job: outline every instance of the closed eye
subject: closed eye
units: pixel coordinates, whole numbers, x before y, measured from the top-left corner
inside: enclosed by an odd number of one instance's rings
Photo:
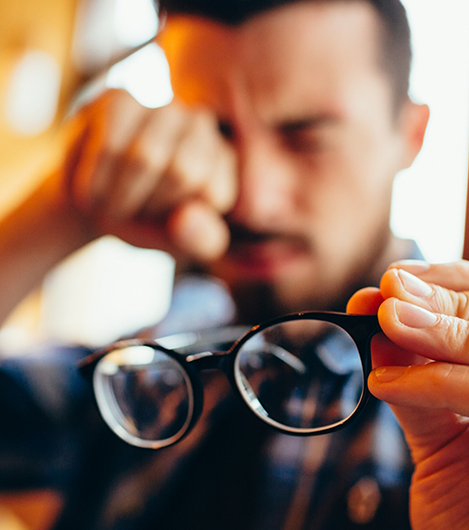
[[[290,149],[298,152],[313,153],[323,151],[331,145],[331,133],[338,121],[333,118],[326,116],[323,117],[311,118],[286,122],[281,124],[278,129],[283,143]]]

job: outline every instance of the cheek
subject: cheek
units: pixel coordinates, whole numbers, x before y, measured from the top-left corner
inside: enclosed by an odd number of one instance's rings
[[[337,157],[333,160],[323,160],[323,164],[310,164],[303,167],[303,179],[296,192],[297,201],[296,210],[300,214],[302,229],[312,240],[317,253],[325,261],[333,261],[332,267],[339,266],[339,261],[345,266],[355,259],[357,252],[368,254],[375,250],[377,235],[388,230],[392,189],[392,178],[376,175],[362,167],[357,167],[350,158]]]
[[[368,223],[373,219],[382,219],[389,215],[393,178],[379,173],[378,168],[370,164],[364,164],[352,157],[338,156],[324,157],[320,160],[304,162],[298,172],[302,177],[298,179],[295,191],[296,200],[295,207],[305,218],[312,222],[320,223],[324,229],[323,222],[330,224],[336,228],[347,229],[347,223],[350,227]]]

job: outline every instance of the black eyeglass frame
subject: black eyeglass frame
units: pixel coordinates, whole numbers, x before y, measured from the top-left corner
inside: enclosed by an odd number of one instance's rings
[[[164,353],[176,361],[187,375],[190,383],[190,392],[189,416],[185,423],[184,428],[171,438],[160,441],[148,441],[137,438],[129,434],[125,435],[112,426],[99,406],[101,414],[114,432],[129,443],[137,446],[156,449],[174,444],[189,434],[199,419],[203,409],[203,386],[199,371],[211,369],[221,369],[227,377],[233,390],[253,414],[279,432],[299,436],[311,436],[329,433],[339,430],[356,418],[366,405],[370,394],[367,385],[367,379],[372,369],[371,358],[371,340],[381,329],[376,315],[358,315],[336,312],[307,311],[289,314],[266,321],[253,327],[234,342],[227,351],[207,351],[191,354],[183,353],[164,347],[156,341],[145,341],[134,339],[119,341],[99,350],[79,361],[78,367],[83,376],[92,381],[94,370],[100,360],[113,351],[134,346],[146,346]],[[355,343],[360,357],[364,384],[357,406],[347,417],[331,425],[322,427],[306,428],[288,427],[262,415],[250,406],[244,395],[241,383],[238,383],[235,372],[236,357],[244,344],[255,335],[270,327],[287,322],[309,320],[328,322],[345,330]],[[97,401],[96,392],[94,387],[95,397]]]

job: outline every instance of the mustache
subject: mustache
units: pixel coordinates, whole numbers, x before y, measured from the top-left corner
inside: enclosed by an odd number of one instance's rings
[[[256,231],[242,225],[230,223],[228,225],[231,237],[231,245],[235,247],[239,245],[266,243],[273,241],[285,242],[291,244],[304,248],[310,248],[311,244],[308,239],[300,234],[296,234],[276,231]]]

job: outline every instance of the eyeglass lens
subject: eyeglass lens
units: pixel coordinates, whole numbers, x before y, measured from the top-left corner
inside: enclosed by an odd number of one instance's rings
[[[335,324],[311,320],[301,320],[283,322],[267,328],[254,335],[241,346],[235,361],[235,377],[237,385],[245,401],[256,414],[266,422],[294,433],[309,433],[335,425],[349,417],[358,406],[364,391],[364,379],[361,360],[357,347],[347,332]]]
[[[106,355],[98,364],[94,373],[94,386],[99,407],[104,418],[114,431],[128,442],[144,447],[161,447],[176,442],[185,432],[192,415],[193,403],[192,386],[188,376],[179,363],[165,353],[145,345],[138,345],[115,350]]]
[[[249,335],[235,348],[234,378],[239,391],[245,402],[260,419],[284,431],[296,434],[312,434],[334,426],[351,416],[358,406],[364,393],[364,379],[361,358],[355,343],[345,330],[332,323],[314,320],[290,320],[276,324]],[[146,345],[133,345],[111,351],[98,362],[93,375],[96,398],[102,415],[111,428],[126,441],[136,446],[157,448],[172,444],[184,435],[192,419],[194,408],[194,394],[191,381],[183,366],[168,354]]]

